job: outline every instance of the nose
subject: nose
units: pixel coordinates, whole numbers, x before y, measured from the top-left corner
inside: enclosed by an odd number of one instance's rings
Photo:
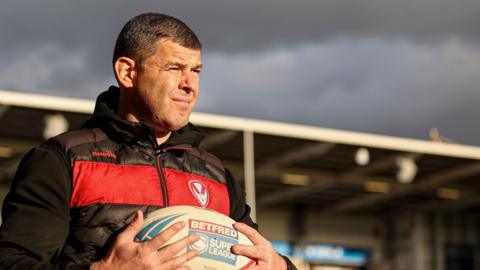
[[[197,80],[193,72],[189,71],[184,71],[181,78],[179,88],[183,90],[187,93],[189,93],[195,90],[197,86]]]

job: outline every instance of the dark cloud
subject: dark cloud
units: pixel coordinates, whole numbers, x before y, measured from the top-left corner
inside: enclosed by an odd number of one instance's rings
[[[428,39],[448,38],[452,37],[476,40],[480,38],[480,31],[477,27],[480,23],[480,2],[473,0],[408,0],[400,1],[366,0],[319,1],[315,0],[283,1],[279,0],[233,1],[203,0],[150,1],[145,0],[135,1],[118,0],[98,1],[89,0],[79,1],[46,0],[42,1],[4,0],[0,14],[1,31],[14,39],[6,40],[7,44],[33,41],[37,42],[54,40],[69,48],[95,43],[102,48],[109,47],[116,34],[127,19],[141,12],[156,11],[172,14],[184,20],[198,32],[206,44],[207,50],[241,50],[245,48],[269,48],[273,46],[296,45],[342,35],[372,36]]]
[[[396,1],[374,0],[307,0],[289,1],[269,0],[223,1],[215,0],[135,1],[119,0],[95,1],[91,0],[79,1],[49,0],[38,1],[4,0],[0,12],[0,88],[68,96],[94,98],[97,93],[114,82],[110,64],[112,49],[117,33],[129,18],[142,12],[157,11],[177,16],[189,24],[204,42],[205,68],[202,77],[202,93],[198,108],[201,111],[307,124],[328,127],[420,138],[426,138],[429,128],[438,127],[445,135],[464,143],[480,144],[475,119],[480,113],[475,101],[480,99],[478,89],[480,64],[480,0],[410,0]]]
[[[278,49],[259,57],[254,55],[232,56],[224,53],[205,57],[207,66],[202,83],[204,94],[198,106],[199,110],[217,113],[228,112],[235,115],[292,122],[335,128],[427,139],[429,129],[435,127],[458,142],[478,144],[478,128],[473,119],[480,114],[480,109],[477,105],[480,77],[476,74],[480,68],[480,48],[472,48],[459,41],[454,40],[434,46],[420,45],[406,40],[402,42],[379,39],[355,39],[336,39],[329,42],[305,46],[290,50]]]

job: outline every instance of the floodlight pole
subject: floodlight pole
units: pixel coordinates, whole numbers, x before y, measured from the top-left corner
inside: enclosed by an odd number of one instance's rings
[[[254,131],[246,128],[243,132],[244,160],[244,179],[246,196],[246,200],[247,204],[251,207],[251,211],[250,215],[252,219],[256,222],[256,211],[255,188],[255,176],[254,153]]]

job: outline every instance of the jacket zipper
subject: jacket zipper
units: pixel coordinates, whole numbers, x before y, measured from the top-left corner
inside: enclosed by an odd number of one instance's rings
[[[166,180],[165,176],[163,172],[161,157],[160,156],[166,151],[162,150],[157,150],[155,151],[156,157],[156,166],[157,172],[160,178],[160,183],[163,195],[163,206],[166,207],[168,206],[168,193],[166,185]]]
[[[160,182],[163,195],[163,203],[164,207],[167,207],[169,201],[168,196],[168,192],[166,184],[166,178],[163,172],[163,170],[161,156],[163,154],[170,150],[182,150],[187,151],[192,149],[188,147],[166,147],[159,149],[155,150],[156,159],[156,166],[157,172],[160,178]]]

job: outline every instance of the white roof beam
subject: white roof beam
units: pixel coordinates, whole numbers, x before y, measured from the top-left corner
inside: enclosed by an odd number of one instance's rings
[[[323,128],[292,124],[259,120],[194,112],[191,117],[191,121],[198,125],[208,127],[240,131],[247,129],[257,133],[294,138],[319,141],[336,144],[344,144],[393,150],[398,151],[436,155],[480,160],[480,147],[448,143],[435,142],[397,137]],[[0,104],[6,105],[73,112],[84,113],[92,113],[95,101],[91,100],[48,96],[28,93],[24,93],[0,90]]]

